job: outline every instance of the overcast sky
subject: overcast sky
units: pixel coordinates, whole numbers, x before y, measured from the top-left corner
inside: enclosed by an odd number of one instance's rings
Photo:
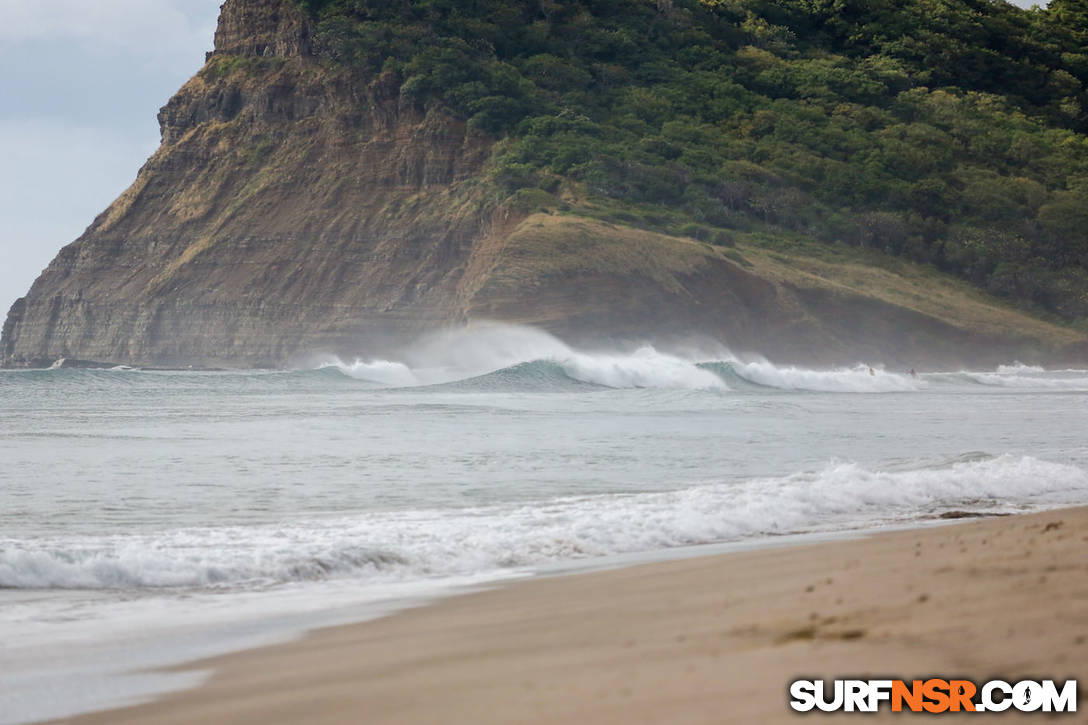
[[[11,303],[28,290],[31,283],[62,246],[75,239],[134,179],[139,168],[158,145],[157,111],[189,77],[203,65],[205,51],[210,50],[221,0],[0,0],[0,318],[5,317]]]
[[[134,179],[139,168],[158,145],[157,111],[203,63],[204,52],[211,49],[220,0],[0,0],[0,320],[62,246],[75,239]],[[1032,6],[1031,0],[1021,0],[1017,4]]]

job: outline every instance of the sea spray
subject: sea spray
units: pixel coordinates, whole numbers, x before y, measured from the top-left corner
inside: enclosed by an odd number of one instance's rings
[[[1000,365],[996,368],[996,372],[1000,374],[1011,374],[1013,375],[1029,373],[1046,373],[1045,368],[1038,366],[1026,365],[1017,361],[1011,364],[1004,364]]]
[[[889,372],[877,363],[819,370],[793,365],[775,364],[759,356],[736,356],[719,344],[713,358],[690,351],[682,354],[662,351],[648,344],[621,351],[591,351],[576,349],[548,333],[529,327],[498,323],[486,323],[430,335],[403,350],[398,360],[360,359],[350,362],[331,357],[318,363],[322,366],[333,366],[351,377],[392,387],[440,385],[478,378],[504,370],[507,384],[520,372],[530,378],[540,371],[525,366],[536,363],[556,364],[572,381],[612,388],[728,389],[732,379],[765,387],[796,391],[873,393],[917,391],[925,387],[924,381],[905,372]],[[527,389],[534,388],[529,379]]]
[[[1061,391],[1088,391],[1088,371],[1073,370],[1057,372],[1037,372],[1033,370],[1025,370],[1014,373],[1002,372],[993,373],[967,372],[960,373],[969,380],[981,385],[1004,388]]]
[[[721,378],[699,367],[696,362],[643,345],[626,352],[594,352],[575,349],[546,332],[522,326],[492,323],[428,336],[403,352],[403,360],[361,359],[348,363],[333,357],[321,362],[322,367],[334,366],[349,376],[394,387],[438,385],[478,378],[499,371],[517,368],[526,373],[535,372],[523,366],[534,363],[551,363],[558,366],[573,381],[610,388],[666,388],[689,389],[712,388],[723,389],[727,387]]]
[[[1088,370],[1076,369],[1048,370],[1041,368],[1017,364],[997,366],[996,371],[978,371],[962,370],[955,372],[936,372],[928,373],[923,376],[927,382],[945,386],[956,385],[1029,392],[1079,392],[1088,391]]]
[[[916,391],[925,388],[924,382],[907,374],[888,372],[881,366],[858,365],[828,370],[817,370],[789,365],[778,365],[765,361],[743,362],[736,360],[727,363],[736,375],[754,384],[783,390],[800,391],[852,393],[879,393]]]
[[[498,332],[485,344],[467,337],[443,355],[441,341],[359,365],[285,371],[169,371],[105,370],[0,371],[0,655],[0,713],[22,712],[18,700],[55,703],[58,693],[130,693],[114,673],[174,664],[253,644],[253,639],[366,617],[373,606],[403,608],[406,597],[439,596],[460,587],[552,570],[683,555],[673,547],[718,542],[757,546],[780,534],[858,529],[928,520],[950,509],[986,513],[1044,509],[1088,501],[1088,452],[1083,443],[1084,396],[1067,382],[1088,373],[1010,366],[967,373],[909,373],[868,360],[834,370],[797,360],[793,366],[710,347],[682,350],[634,343],[603,350],[565,344],[536,331]],[[133,660],[133,654],[155,651],[161,661]],[[66,714],[35,712],[34,722]],[[730,387],[705,386],[711,374]]]

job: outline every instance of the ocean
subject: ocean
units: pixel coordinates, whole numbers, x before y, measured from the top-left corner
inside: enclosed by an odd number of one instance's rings
[[[873,360],[830,371],[779,365],[719,348],[663,351],[644,345],[607,353],[574,349],[543,331],[495,324],[429,338],[395,358],[348,361],[316,356],[295,370],[207,372],[64,368],[0,373],[0,724],[22,723],[131,702],[199,681],[207,672],[152,672],[155,668],[289,638],[309,628],[363,619],[459,591],[521,577],[863,530],[938,522],[948,512],[996,514],[1088,503],[1088,370],[1045,370],[1012,362],[992,370],[925,372],[886,369]]]

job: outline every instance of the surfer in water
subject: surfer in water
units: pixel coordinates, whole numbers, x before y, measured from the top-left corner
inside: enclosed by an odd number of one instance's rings
[[[913,378],[917,378],[917,374],[914,368],[911,368],[909,372],[910,376]]]
[[[873,368],[870,366],[869,365],[868,369],[870,376],[875,376],[875,372]]]

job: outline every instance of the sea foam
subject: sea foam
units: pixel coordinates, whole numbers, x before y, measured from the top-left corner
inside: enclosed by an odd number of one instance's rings
[[[508,505],[440,510],[372,512],[352,516],[259,526],[170,530],[149,534],[0,541],[0,587],[28,589],[253,589],[289,583],[344,578],[378,582],[405,581],[425,577],[466,575],[544,565],[586,558],[809,531],[822,531],[912,520],[952,508],[980,511],[1010,511],[1082,501],[1088,492],[1088,473],[1074,466],[1006,455],[902,471],[877,470],[854,463],[832,463],[823,468],[782,477],[703,485],[667,492],[566,497],[517,506]]]
[[[403,360],[363,359],[347,362],[334,357],[321,362],[322,367],[335,367],[351,377],[394,387],[442,385],[481,377],[495,372],[519,368],[531,377],[535,372],[523,366],[535,363],[550,363],[558,366],[571,381],[611,388],[676,388],[681,389],[726,388],[725,382],[719,377],[701,368],[693,361],[660,351],[647,344],[625,352],[594,352],[575,349],[546,332],[522,326],[490,323],[427,337],[403,352]]]
[[[924,382],[909,375],[889,372],[880,367],[874,367],[862,364],[828,370],[815,370],[794,366],[778,365],[765,361],[747,362],[733,361],[728,364],[738,376],[756,385],[786,390],[798,390],[820,392],[877,393],[915,391],[924,388]]]

